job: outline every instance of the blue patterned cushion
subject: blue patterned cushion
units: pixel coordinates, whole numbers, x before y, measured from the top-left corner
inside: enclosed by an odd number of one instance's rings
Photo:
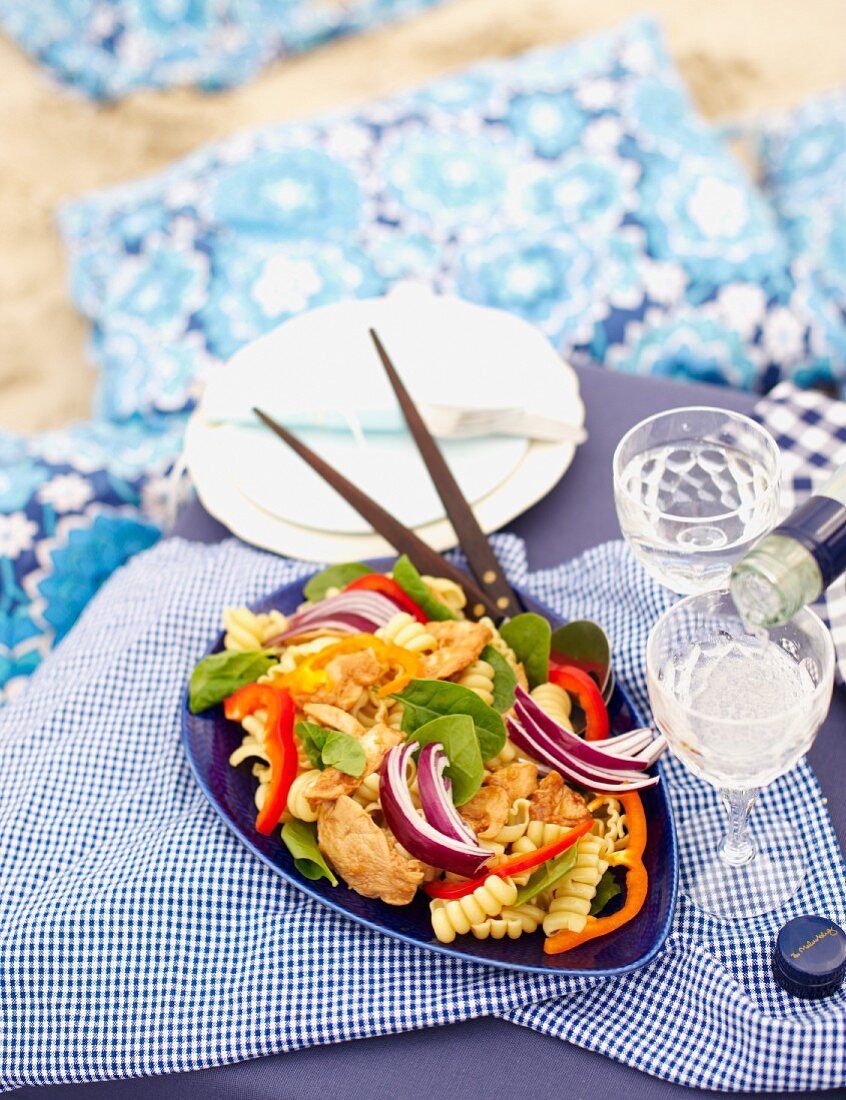
[[[846,88],[810,101],[797,111],[772,121],[764,131],[761,147],[764,183],[790,244],[796,268],[807,272],[831,328],[832,338],[846,345],[846,182]]]
[[[846,364],[819,315],[808,286],[792,265],[771,211],[713,131],[697,117],[652,21],[638,20],[613,33],[483,66],[349,113],[242,134],[200,151],[156,177],[68,206],[61,221],[71,251],[74,300],[93,322],[93,354],[103,371],[98,408],[109,418],[189,407],[205,374],[244,344],[299,311],[345,297],[378,295],[397,280],[411,279],[519,314],[534,323],[574,362],[599,361],[622,371],[719,382],[762,392],[787,376],[802,384],[846,374]]]
[[[306,51],[330,38],[370,28],[431,6],[440,0],[0,0],[0,25],[59,80],[96,99],[114,99],[141,88],[193,84],[209,91],[240,84],[274,58]]]
[[[180,451],[183,417],[174,417],[165,422],[89,422],[33,437],[0,436],[0,703],[16,692],[54,644],[61,640],[102,582],[134,554],[158,540],[165,501],[165,475]]]

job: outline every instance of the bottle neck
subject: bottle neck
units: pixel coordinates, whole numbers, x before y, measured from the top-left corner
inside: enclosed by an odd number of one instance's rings
[[[771,626],[788,622],[804,605],[814,602],[833,581],[846,571],[846,465],[842,465],[821,488],[738,563],[732,573],[731,592],[738,610],[750,625]]]
[[[775,532],[768,536],[744,557],[734,569],[731,580],[731,592],[735,603],[746,623],[755,626],[774,626],[788,621],[804,606],[815,601],[824,589],[823,579],[817,560],[807,547],[792,537]]]
[[[773,534],[800,544],[815,560],[822,578],[822,591],[826,588],[839,576],[846,571],[846,503],[826,495],[814,495],[774,530]]]

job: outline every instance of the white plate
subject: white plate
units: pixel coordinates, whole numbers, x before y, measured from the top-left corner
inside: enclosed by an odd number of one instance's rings
[[[249,428],[238,425],[215,426],[216,444],[222,451],[241,456],[238,464],[231,469],[231,478],[236,487],[257,506],[287,522],[297,522],[328,533],[366,534],[372,531],[371,526],[295,453],[286,447],[266,427]],[[308,446],[389,511],[407,527],[419,527],[442,517],[443,507],[412,438],[406,433],[371,433],[361,444],[345,432],[301,430],[296,433]],[[529,448],[526,439],[503,437],[442,442],[440,446],[466,499],[473,504],[491,492],[513,472]]]
[[[296,318],[241,351],[223,371],[225,384],[210,383],[207,400],[191,419],[186,437],[186,461],[204,506],[244,540],[285,555],[317,561],[334,561],[387,554],[390,548],[284,444],[262,430],[208,421],[203,412],[231,408],[246,420],[251,404],[261,404],[277,414],[284,397],[284,411],[311,410],[320,391],[333,390],[334,409],[356,399],[359,408],[393,410],[393,400],[366,331],[376,327],[414,397],[422,402],[486,405],[517,405],[579,425],[585,420],[576,375],[538,331],[512,315],[406,288],[385,298],[341,303]],[[365,448],[344,433],[299,429],[299,435],[439,551],[455,545],[455,538],[412,441],[404,434],[367,433]],[[448,443],[443,448],[485,532],[495,530],[542,498],[568,469],[576,450],[572,445],[500,438]],[[339,337],[348,364],[367,372],[366,399],[362,399],[360,381],[337,383]],[[309,363],[308,383],[295,391],[290,384],[293,373],[287,370],[284,391],[277,385],[277,363]]]

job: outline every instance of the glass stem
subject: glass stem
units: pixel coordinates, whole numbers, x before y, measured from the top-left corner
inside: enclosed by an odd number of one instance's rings
[[[743,790],[722,789],[719,796],[729,815],[728,831],[718,846],[718,852],[722,860],[732,866],[741,866],[753,859],[756,853],[756,846],[748,832],[748,819],[759,789]]]

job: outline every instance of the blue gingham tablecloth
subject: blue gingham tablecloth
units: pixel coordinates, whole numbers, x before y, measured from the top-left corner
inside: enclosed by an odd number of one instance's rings
[[[788,916],[809,910],[846,920],[846,873],[815,780],[804,762],[764,795],[756,812],[758,826],[785,817],[802,824],[810,853],[811,875],[797,898],[776,915],[737,925],[717,923],[682,902],[666,948],[648,969],[615,981],[517,974],[451,959],[403,944],[347,921],[306,897],[253,857],[221,823],[193,781],[179,738],[180,701],[190,670],[218,628],[222,606],[254,600],[311,569],[229,541],[210,547],[172,539],[136,557],[108,581],[76,626],[0,716],[0,945],[0,1082],[6,1089],[26,1083],[96,1080],[188,1070],[319,1044],[436,1025],[491,1013],[606,1053],[647,1072],[686,1084],[723,1089],[800,1089],[846,1084],[846,992],[821,1003],[797,1001],[781,991],[768,974],[768,953],[775,930]],[[616,668],[643,706],[643,649],[649,625],[670,599],[618,542],[603,545],[563,568],[529,575],[522,542],[500,535],[493,542],[512,582],[524,585],[567,617],[595,616],[614,637]],[[709,802],[714,795],[670,760],[663,768],[676,808],[682,814]]]

